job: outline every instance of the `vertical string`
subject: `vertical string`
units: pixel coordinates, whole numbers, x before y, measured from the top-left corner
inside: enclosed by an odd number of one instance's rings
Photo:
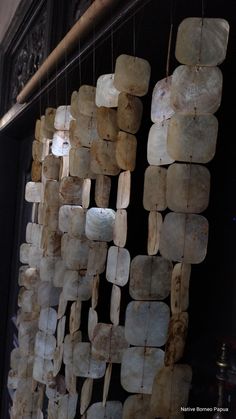
[[[133,18],[133,54],[135,57],[136,53],[136,17],[134,13]]]
[[[65,106],[64,123],[64,130],[66,130],[67,113],[68,113],[67,107],[68,105],[68,83],[67,62],[67,50],[64,44],[64,49],[65,67],[65,102],[66,108]],[[63,145],[66,144],[66,139],[64,135],[64,140]]]
[[[205,12],[205,7],[204,0],[202,0],[201,5],[202,11],[201,9],[202,16],[202,20],[204,18]]]
[[[173,23],[171,23],[170,28],[168,44],[167,58],[166,67],[166,79],[169,75],[170,59],[171,47],[172,43],[173,27]]]
[[[79,37],[79,86],[81,86],[82,82],[82,77],[81,62],[81,42]]]
[[[49,88],[47,88],[47,107],[49,107],[50,100],[49,99]],[[46,75],[47,79],[47,85],[49,85],[49,72],[47,68],[47,77]]]
[[[166,68],[166,79],[169,75],[170,61],[171,48],[172,44],[173,32],[173,19],[175,4],[174,5],[174,0],[171,0],[170,5],[170,27],[168,43],[167,55]]]
[[[204,17],[204,0],[201,0],[201,23],[200,40],[199,55],[198,59],[199,63],[201,62],[202,46],[202,35],[203,31]]]
[[[96,64],[95,47],[95,26],[93,22],[93,55],[92,59],[93,73],[93,86],[95,86],[96,78],[95,76]]]
[[[114,34],[113,27],[112,25],[111,32],[111,71],[113,74],[114,70]]]
[[[65,46],[64,45],[64,50],[65,66],[65,103],[67,107],[68,104],[68,82],[67,65],[67,50]]]
[[[40,77],[39,84],[40,95],[39,98],[39,108],[40,118],[41,120],[42,112],[42,97],[41,90],[42,84],[41,79]]]
[[[55,85],[56,89],[55,96],[56,103],[56,107],[57,109],[59,104],[58,99],[58,63],[56,59],[56,74]]]

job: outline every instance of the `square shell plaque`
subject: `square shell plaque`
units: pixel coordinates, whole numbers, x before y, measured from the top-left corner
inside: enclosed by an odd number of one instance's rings
[[[124,92],[121,92],[118,99],[117,120],[118,125],[121,130],[134,134],[139,130],[141,124],[143,109],[142,103],[140,99],[134,96]]]
[[[125,329],[125,336],[127,341],[131,344],[137,346],[145,346],[151,347],[162,346],[166,343],[170,316],[170,311],[168,305],[162,302],[154,302],[134,301],[129,303],[126,310]]]
[[[191,264],[200,263],[204,260],[207,251],[208,233],[208,222],[206,218],[200,215],[192,214],[168,213],[166,216],[162,227],[160,245],[160,252],[162,256],[168,259],[180,262],[190,263]]]
[[[117,139],[116,150],[116,160],[118,165],[120,169],[132,171],[135,169],[136,159],[137,140],[135,136],[131,134],[121,131],[119,131]]]
[[[95,101],[97,106],[99,107],[103,106],[105,107],[112,108],[117,107],[118,101],[118,97],[120,92],[115,88],[114,83],[114,74],[107,74],[100,76],[97,80],[96,96]]]
[[[173,211],[187,213],[201,213],[207,208],[209,200],[210,186],[210,173],[208,169],[201,165],[193,164],[182,164],[176,163],[169,166],[167,173],[167,192],[166,196],[167,200],[167,206]]]
[[[130,259],[130,255],[127,249],[114,246],[110,246],[108,253],[106,273],[106,277],[108,281],[119,286],[125,286],[128,281],[129,277]]]
[[[129,396],[125,401],[123,408],[123,419],[152,419],[150,415],[149,416],[150,403],[150,399],[151,401],[150,395],[143,395],[137,394],[135,395]]]
[[[155,256],[137,255],[132,261],[131,265],[130,282],[130,286],[129,291],[132,298],[136,300],[163,300],[168,296],[170,292],[172,269],[173,269],[172,262],[159,256]]]
[[[158,348],[138,347],[132,347],[125,351],[122,359],[121,370],[121,384],[123,388],[127,391],[132,393],[152,394],[152,388],[155,375],[164,365],[164,351]]]
[[[151,109],[151,119],[153,123],[159,123],[167,119],[171,118],[171,117],[174,113],[174,111],[170,103],[172,76],[170,76],[157,82],[154,88],[152,96]]]
[[[187,18],[183,20],[179,26],[177,35],[176,46],[176,50],[175,52],[177,60],[183,64],[191,65],[216,66],[220,64],[224,61],[226,54],[229,31],[229,25],[227,21],[223,19],[209,18],[199,18],[195,17],[193,18]]]
[[[169,155],[167,148],[167,136],[169,124],[168,120],[161,123],[156,123],[151,126],[148,137],[147,152],[147,157],[149,165],[165,165],[173,163],[174,159]]]
[[[87,212],[86,216],[86,220],[85,231],[86,235],[89,240],[105,241],[110,242],[113,238],[113,230],[115,219],[115,211],[111,209],[107,208],[90,208]]]
[[[128,55],[123,54],[118,57],[116,61],[114,81],[114,85],[119,91],[128,93],[132,95],[139,96],[143,96],[147,93],[149,85],[151,70],[150,64],[144,59]]]
[[[167,170],[164,168],[156,166],[148,166],[145,172],[144,183],[143,206],[148,211],[161,211],[165,210],[167,206],[166,199],[166,180]]]
[[[116,157],[116,145],[114,142],[103,140],[98,140],[93,143],[91,147],[91,169],[95,174],[106,175],[110,175],[114,176],[118,174],[120,170],[117,164]]]
[[[115,326],[111,324],[98,323],[94,329],[92,342],[93,356],[98,359],[108,362],[117,363],[121,363],[123,353],[127,349],[129,345],[125,338],[124,327],[122,326]]]
[[[176,365],[171,367],[165,367],[158,372],[154,380],[151,401],[151,409],[152,417],[170,417],[179,418],[179,414],[181,407],[187,406],[190,388],[192,377],[192,371],[190,366],[186,365]]]
[[[105,419],[103,418],[110,419],[122,419],[122,403],[118,401],[107,401],[104,407],[103,403],[95,403],[90,406],[86,413],[86,419]]]
[[[100,138],[105,139],[111,141],[116,141],[118,132],[119,130],[117,123],[117,112],[115,109],[111,109],[106,107],[100,107],[97,112],[97,127],[98,133]]]
[[[177,67],[173,74],[171,94],[171,105],[176,112],[201,114],[202,113],[215,113],[219,107],[221,102],[222,88],[222,75],[221,70],[217,67],[202,67],[186,66],[182,65],[182,66]]]
[[[210,114],[203,114],[199,115],[189,114],[183,114],[177,113],[171,118],[168,130],[167,147],[168,154],[175,160],[187,162],[202,163],[207,163],[214,157],[215,153],[218,128],[218,122],[215,116]]]

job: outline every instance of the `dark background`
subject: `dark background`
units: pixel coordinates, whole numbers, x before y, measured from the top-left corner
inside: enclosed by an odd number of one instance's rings
[[[203,215],[208,218],[210,226],[208,250],[207,257],[203,263],[192,267],[190,290],[189,321],[189,332],[183,361],[191,364],[193,368],[193,380],[189,405],[205,407],[215,405],[217,400],[215,370],[215,365],[219,344],[225,339],[236,340],[236,287],[235,283],[236,269],[236,168],[235,163],[236,153],[235,124],[236,107],[235,103],[236,47],[236,0],[204,0],[204,16],[224,18],[230,23],[230,32],[227,56],[225,61],[220,67],[223,73],[223,93],[221,107],[216,113],[219,123],[219,130],[216,154],[213,161],[207,165],[211,173],[211,184],[210,205]],[[140,56],[150,62],[152,70],[149,94],[143,98],[144,114],[141,129],[137,135],[138,145],[136,169],[132,175],[132,185],[131,204],[128,210],[128,235],[127,246],[132,256],[146,253],[148,213],[142,208],[143,182],[144,172],[147,165],[146,151],[148,132],[151,125],[150,115],[151,93],[156,82],[165,77],[166,61],[171,15],[174,27],[170,64],[170,75],[178,64],[174,56],[174,48],[177,28],[180,22],[186,17],[202,16],[202,0],[191,0],[161,1],[153,0],[148,2],[140,1],[119,19],[121,11],[116,9],[94,31],[94,40],[100,31],[107,31],[100,39],[81,56],[82,84],[92,84],[100,75],[114,71],[115,58],[123,53]],[[24,111],[5,128],[0,131],[0,194],[1,198],[0,213],[0,249],[1,253],[0,266],[0,299],[1,315],[0,330],[1,418],[7,418],[8,400],[6,388],[6,378],[9,367],[9,355],[12,348],[13,336],[16,331],[11,319],[17,311],[17,281],[19,244],[24,241],[25,228],[30,212],[30,205],[24,202],[24,182],[29,179],[31,160],[31,145],[33,138],[35,120],[47,106],[58,106],[69,102],[72,91],[79,88],[79,72],[78,59],[68,56],[65,63],[66,68],[58,66],[53,76],[56,77],[44,92],[43,85],[32,95]],[[110,285],[102,278],[102,286],[100,292],[99,321],[109,322],[109,305]],[[108,398],[123,400],[128,396],[119,384],[119,365],[113,369],[113,384]],[[56,12],[51,14],[51,20],[55,19],[53,34],[48,27],[47,36],[57,40],[62,36],[65,27],[58,23],[58,32],[61,36],[55,34]],[[122,292],[122,303],[121,324],[123,324],[126,304],[129,300],[128,290],[126,286]],[[98,379],[93,396],[94,401],[101,401],[102,382]],[[113,192],[109,206],[115,208],[117,178],[113,180]],[[113,54],[111,39],[112,31],[108,27],[112,20],[116,21],[113,28]],[[133,2],[123,1],[120,6],[127,8]],[[91,50],[95,50],[95,71],[93,71],[93,57]],[[88,37],[84,44],[90,46],[93,40]],[[57,2],[63,10],[66,2]],[[84,303],[83,308],[85,314],[89,306]],[[8,52],[6,68],[10,65]],[[81,330],[86,328],[86,317]],[[59,8],[56,15],[61,16]],[[78,56],[79,45],[78,50],[73,53]],[[236,417],[234,412],[231,417]]]

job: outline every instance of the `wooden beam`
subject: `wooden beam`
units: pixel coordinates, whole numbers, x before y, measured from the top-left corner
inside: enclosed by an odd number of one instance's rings
[[[92,4],[70,30],[57,46],[50,54],[37,71],[28,82],[17,97],[17,102],[23,104],[32,93],[52,71],[60,61],[78,45],[79,40],[85,37],[99,22],[115,4],[122,0],[95,0]]]

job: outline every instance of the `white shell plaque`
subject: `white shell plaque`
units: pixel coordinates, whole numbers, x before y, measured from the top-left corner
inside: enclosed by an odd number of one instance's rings
[[[95,359],[92,355],[91,350],[91,344],[86,342],[81,342],[74,345],[73,356],[73,370],[75,375],[80,377],[99,378],[103,377],[105,373],[106,363],[103,361]]]
[[[40,202],[42,199],[43,187],[42,183],[38,182],[29,182],[26,184],[25,193],[25,200],[28,202]]]
[[[48,334],[54,334],[56,329],[57,323],[57,313],[55,309],[48,307],[50,308],[47,308],[41,309],[40,313],[39,322],[39,329],[44,332]]]
[[[172,268],[172,262],[159,256],[154,256],[138,255],[133,259],[131,264],[130,283],[130,287],[129,291],[132,298],[136,300],[161,300],[166,299],[170,292],[171,282]]]
[[[210,186],[210,173],[208,169],[202,165],[182,164],[177,163],[170,165],[167,171],[167,190],[166,194],[167,202],[167,206],[173,211],[187,213],[201,213],[207,208],[209,200]]]
[[[176,112],[199,114],[204,113],[215,113],[219,107],[221,102],[222,86],[222,75],[221,70],[217,67],[204,67],[186,66],[182,65],[182,66],[177,67],[173,74],[171,93],[171,105]]]
[[[118,97],[120,92],[115,88],[114,83],[114,74],[107,74],[100,76],[97,80],[96,96],[95,101],[97,106],[99,107],[103,106],[105,107],[112,108],[117,107],[118,101]]]
[[[199,163],[207,163],[214,157],[215,153],[218,128],[218,122],[215,116],[210,114],[203,114],[199,115],[189,114],[182,114],[178,113],[171,118],[168,129],[167,148],[169,155],[174,159],[179,161]]]
[[[122,419],[122,403],[118,401],[110,401],[106,402],[105,406],[103,406],[103,403],[95,403],[90,406],[86,413],[86,419],[102,419],[106,418],[107,419]]]
[[[166,342],[170,316],[170,311],[168,305],[162,302],[151,302],[135,301],[129,303],[126,310],[125,333],[126,340],[131,344],[137,346],[146,346],[150,347],[163,346]]]
[[[170,104],[171,88],[172,80],[172,76],[170,76],[157,82],[154,88],[152,96],[151,111],[151,118],[152,122],[157,123],[158,123],[170,118],[174,114],[174,110],[172,108]]]
[[[70,122],[73,118],[70,111],[70,106],[59,106],[56,111],[54,123],[55,130],[68,131],[69,129]]]
[[[162,227],[160,245],[160,252],[162,256],[168,259],[180,262],[191,263],[193,264],[202,262],[206,256],[208,237],[208,222],[206,218],[200,215],[192,214],[168,213],[166,216]]]
[[[115,326],[111,324],[98,323],[94,330],[92,344],[92,351],[95,358],[108,362],[117,363],[121,363],[122,356],[125,350],[129,345],[125,338],[124,331],[124,326]]]
[[[130,171],[124,171],[119,175],[118,182],[117,196],[116,207],[118,209],[125,209],[128,207],[130,200],[131,177],[131,175]]]
[[[174,159],[169,155],[167,148],[167,136],[169,124],[168,120],[161,123],[156,123],[152,125],[149,132],[147,148],[147,157],[149,165],[155,165],[159,166],[173,163]]]
[[[179,26],[177,35],[176,46],[176,50],[175,52],[177,60],[183,64],[192,65],[215,66],[220,64],[224,61],[226,54],[229,30],[229,25],[227,21],[223,19],[207,18],[199,18],[195,17],[193,18],[187,18],[183,20]]]
[[[107,260],[106,277],[108,281],[116,285],[123,286],[128,282],[129,277],[130,259],[130,255],[128,250],[124,248],[120,248],[115,246],[112,246],[109,248]]]
[[[52,147],[52,153],[56,156],[67,156],[69,155],[69,151],[71,147],[70,142],[69,135],[69,131],[57,131],[53,134]]]
[[[112,240],[113,236],[113,229],[115,218],[115,211],[111,209],[107,208],[91,208],[87,211],[86,218],[86,222],[85,231],[87,238],[91,240],[104,241],[108,242]]]
[[[39,331],[36,335],[35,344],[35,353],[36,355],[45,359],[53,359],[54,349],[55,351],[56,345],[56,338],[52,335],[48,335],[43,332]]]
[[[121,384],[124,389],[129,392],[134,393],[151,394],[154,378],[156,374],[164,365],[164,351],[158,348],[138,347],[132,347],[125,351],[122,359],[121,370]]]
[[[136,96],[143,96],[147,93],[148,89],[151,70],[150,64],[144,59],[124,54],[119,56],[116,60],[115,72],[114,81],[114,85],[119,91],[123,92],[123,91]]]
[[[155,166],[148,166],[145,172],[144,183],[143,205],[146,210],[151,211],[161,211],[165,210],[167,206],[166,199],[166,183],[167,169],[161,167]]]

